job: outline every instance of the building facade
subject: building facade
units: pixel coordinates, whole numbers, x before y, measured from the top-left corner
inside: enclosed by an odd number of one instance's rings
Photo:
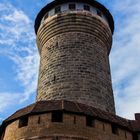
[[[115,109],[109,61],[109,55],[112,44],[112,37],[114,30],[114,23],[113,18],[109,11],[104,6],[98,2],[93,0],[55,0],[44,7],[37,16],[35,23],[35,30],[37,37],[37,43],[40,56],[40,65],[38,83],[36,101],[35,103],[20,110],[19,110],[5,120],[0,128],[1,140],[78,140],[103,140],[140,140],[140,114],[135,114],[136,120],[129,120],[120,117],[115,114]]]

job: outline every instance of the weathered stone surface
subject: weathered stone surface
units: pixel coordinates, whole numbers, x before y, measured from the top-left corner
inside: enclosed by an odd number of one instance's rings
[[[63,99],[72,101],[76,101],[82,103],[113,113],[115,113],[114,101],[111,80],[110,69],[108,57],[112,43],[112,34],[108,25],[99,17],[95,15],[87,14],[80,12],[75,13],[65,13],[57,15],[47,19],[44,23],[40,28],[37,35],[37,40],[41,58],[38,84],[38,88],[37,101],[44,100],[59,100]]]
[[[68,113],[63,114],[63,122],[51,122],[51,113],[46,113],[48,114],[43,114],[31,116],[29,117],[28,126],[26,126],[21,128],[17,127],[19,126],[19,119],[14,122],[8,125],[5,132],[4,140],[50,140],[54,139],[63,140],[93,140],[91,139],[100,140],[123,140],[127,139],[128,140],[132,140],[132,133],[127,130],[119,128],[118,129],[118,134],[113,134],[112,132],[111,125],[112,124],[101,121],[95,119],[95,123],[93,127],[86,126],[86,118],[85,116],[81,116],[74,114],[66,114]],[[37,122],[40,117],[40,123]],[[75,119],[75,124],[74,121],[74,117]]]

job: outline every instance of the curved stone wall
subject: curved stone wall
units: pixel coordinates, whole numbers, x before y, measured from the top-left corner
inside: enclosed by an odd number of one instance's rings
[[[59,5],[56,7],[55,7],[46,13],[43,18],[41,22],[43,23],[45,19],[59,13],[61,13],[65,12],[63,13],[74,11],[89,11],[90,13],[100,16],[108,25],[108,21],[107,18],[103,13],[102,11],[97,8],[85,3],[70,2],[69,3],[65,3],[61,5]],[[70,4],[74,4],[75,5],[75,9],[72,9],[72,11],[69,7]],[[56,13],[55,9],[58,8],[58,6],[60,11],[57,11],[58,13]],[[85,6],[89,8],[87,8],[83,7]]]
[[[41,58],[38,85],[37,101],[42,100],[61,100],[61,99],[80,102],[112,113],[115,113],[114,101],[113,96],[109,64],[108,55],[110,51],[112,43],[112,35],[109,27],[100,17],[84,12],[68,13],[59,14],[47,19],[41,27],[39,28],[37,36],[37,40]]]
[[[132,140],[132,135],[129,131],[124,129],[118,128],[118,133],[114,134],[113,135],[111,125],[112,124],[97,120],[94,121],[94,126],[86,126],[86,118],[87,117],[74,114],[66,114],[68,113],[63,114],[63,122],[52,122],[51,119],[51,113],[48,113],[44,114],[37,115],[31,116],[29,116],[29,118],[27,126],[21,127],[19,129],[19,121],[21,120],[16,120],[10,124],[6,127],[5,135],[3,139],[4,140],[67,140],[94,140],[92,139],[101,140],[128,140]]]

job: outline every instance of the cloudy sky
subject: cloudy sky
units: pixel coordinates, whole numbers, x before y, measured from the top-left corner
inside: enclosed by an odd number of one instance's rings
[[[39,60],[39,56],[37,51],[34,30],[33,28],[34,24],[34,20],[36,16],[39,11],[45,4],[49,2],[48,0],[0,0],[0,122],[13,113],[17,110],[30,104],[34,102],[36,94],[37,80]],[[112,74],[112,79],[115,99],[117,115],[130,119],[134,119],[134,112],[140,112],[140,21],[140,10],[139,6],[140,4],[140,0],[135,0],[135,2],[131,0],[98,0],[108,8],[113,15],[115,22],[115,30],[113,38],[114,38],[112,50],[110,55],[110,59]]]

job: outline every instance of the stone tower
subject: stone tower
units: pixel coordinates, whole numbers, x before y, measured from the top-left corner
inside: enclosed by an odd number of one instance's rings
[[[38,48],[40,55],[40,66],[36,102],[24,108],[19,110],[5,120],[0,127],[0,140],[140,140],[140,113],[135,114],[135,120],[128,120],[115,115],[115,111],[113,94],[111,80],[109,61],[108,55],[109,55],[112,43],[112,36],[114,29],[114,24],[113,19],[109,11],[102,5],[96,1],[92,0],[55,0],[44,7],[39,13],[35,22],[35,30],[37,37]]]
[[[74,101],[101,109],[108,112],[115,113],[114,101],[112,87],[110,71],[109,60],[108,55],[109,55],[112,43],[112,35],[114,28],[114,23],[111,15],[107,9],[99,3],[92,0],[82,0],[70,1],[58,0],[49,4],[41,10],[36,19],[35,26],[37,37],[38,48],[40,53],[41,60],[40,61],[40,67],[38,85],[37,101],[44,100],[65,100]]]

